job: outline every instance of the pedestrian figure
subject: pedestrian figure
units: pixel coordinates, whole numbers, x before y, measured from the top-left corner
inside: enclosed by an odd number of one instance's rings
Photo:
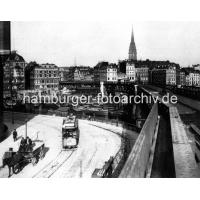
[[[17,139],[17,134],[18,136],[16,129],[14,129],[13,133],[13,137],[14,143]]]
[[[32,145],[32,141],[28,136],[28,143],[31,147]]]
[[[27,151],[32,151],[32,141],[28,136],[26,139],[27,149]]]
[[[23,136],[20,143],[19,151],[22,152],[26,151],[25,150],[26,145],[26,141]]]

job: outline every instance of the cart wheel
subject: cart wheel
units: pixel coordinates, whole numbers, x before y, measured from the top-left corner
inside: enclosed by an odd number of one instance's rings
[[[33,166],[36,165],[37,161],[36,157],[33,157],[31,160],[31,162]]]
[[[18,174],[20,171],[20,166],[21,165],[17,164],[13,166],[13,172],[14,174]]]

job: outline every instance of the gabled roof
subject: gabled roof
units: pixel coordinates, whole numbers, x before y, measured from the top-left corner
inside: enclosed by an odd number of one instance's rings
[[[12,51],[7,60],[6,61],[8,62],[12,61],[13,62],[25,62],[24,58],[18,54],[17,55],[16,51]]]

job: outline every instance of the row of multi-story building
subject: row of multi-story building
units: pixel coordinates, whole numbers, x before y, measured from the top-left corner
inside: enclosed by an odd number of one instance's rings
[[[138,60],[124,60],[117,63],[119,64],[104,62],[99,62],[95,67],[91,68],[87,66],[59,67],[53,64],[46,64],[38,65],[37,62],[31,71],[30,70],[30,75],[27,75],[30,85],[26,84],[27,86],[26,88],[34,89],[47,88],[58,88],[59,81],[74,82],[72,81],[95,82],[132,82],[140,84],[170,85],[193,86],[200,86],[200,71],[193,68],[181,68],[178,64],[167,61],[156,61],[144,60],[146,61]],[[28,68],[29,64],[28,63],[27,68]]]
[[[40,64],[33,62],[27,63],[22,56],[17,53],[16,51],[12,51],[7,59],[4,64],[4,97],[11,96],[11,92],[14,94],[18,92],[16,91],[25,90],[56,89],[54,90],[58,89],[60,81],[66,81],[70,82],[75,81],[94,81],[93,68],[86,66],[59,67],[54,64],[50,64],[48,63],[44,64]]]
[[[128,59],[118,61],[118,63],[100,62],[92,68],[88,66],[59,67],[54,64],[39,64],[35,62],[26,63],[23,57],[19,55],[16,51],[12,51],[4,65],[4,94],[5,96],[20,90],[35,90],[58,89],[60,81],[71,82],[78,81],[93,82],[111,82],[115,83],[120,82],[131,82],[141,84],[167,85],[196,86],[200,86],[200,65],[196,65],[186,68],[180,68],[179,64],[166,61],[137,60],[137,51],[132,30],[130,46],[128,53]]]
[[[60,81],[73,82],[73,81],[98,82],[131,82],[141,84],[168,85],[195,86],[200,86],[200,70],[196,66],[185,68],[181,68],[178,64],[167,61],[133,60],[134,59],[120,60],[117,64],[113,63],[103,62],[99,62],[96,66],[92,68],[88,66],[59,67],[54,64],[39,64],[35,62],[26,63],[23,57],[16,53],[16,51],[13,51],[8,58],[5,63],[4,68],[4,95],[8,95],[13,91],[25,90],[52,89],[58,89]]]
[[[195,68],[191,67],[186,68],[168,67],[170,68],[162,69],[152,69],[154,70],[150,71],[150,75],[152,79],[150,83],[157,85],[171,85],[176,86],[174,85],[181,86],[189,86],[200,87],[200,70],[196,70]]]

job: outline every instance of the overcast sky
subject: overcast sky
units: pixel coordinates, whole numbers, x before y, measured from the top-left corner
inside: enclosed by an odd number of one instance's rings
[[[131,35],[131,31],[132,25],[134,30],[134,36],[138,55],[138,59],[167,60],[178,63],[183,66],[200,63],[200,23],[196,22],[115,22],[80,22],[76,21],[74,22],[12,22],[11,26],[12,34],[12,50],[17,50],[18,53],[23,56],[26,61],[35,61],[39,63],[46,63],[44,62],[54,63],[60,66],[66,66],[73,65],[76,59],[76,64],[81,65],[87,65],[94,66],[98,62],[103,60],[111,62],[116,62],[120,59],[126,59],[128,56],[128,51]]]

